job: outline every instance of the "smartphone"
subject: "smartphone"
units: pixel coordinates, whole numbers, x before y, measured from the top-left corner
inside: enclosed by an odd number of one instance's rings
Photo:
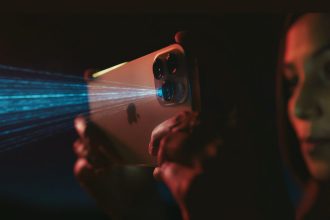
[[[87,80],[89,108],[89,120],[101,130],[111,140],[115,152],[122,160],[126,165],[155,165],[157,159],[148,154],[148,147],[152,130],[160,123],[184,110],[200,110],[200,102],[197,64],[192,56],[186,53],[183,47],[178,44],[174,44],[156,51],[134,60],[120,64],[110,68],[90,74]]]

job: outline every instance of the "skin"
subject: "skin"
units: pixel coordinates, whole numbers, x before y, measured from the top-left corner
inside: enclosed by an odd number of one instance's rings
[[[92,128],[83,117],[78,116],[75,120],[75,127],[80,138],[74,143],[73,148],[77,156],[77,160],[74,167],[74,173],[81,185],[96,201],[101,208],[113,219],[170,219],[171,217],[167,212],[166,206],[163,201],[159,196],[152,173],[152,168],[128,167],[122,167],[121,161],[112,154],[111,145],[98,137],[96,132],[92,137],[86,130]]]
[[[205,146],[198,146],[197,150],[191,144],[199,139],[208,138],[202,134],[198,137],[193,134],[193,130],[200,126],[199,114],[195,112],[182,112],[176,116],[167,120],[159,125],[153,130],[149,147],[149,151],[152,155],[157,156],[158,165],[155,169],[153,174],[156,179],[162,181],[166,184],[180,208],[183,219],[188,220],[192,218],[190,216],[191,212],[186,205],[188,193],[194,193],[190,186],[199,175],[204,172],[203,162],[216,157],[219,145],[222,141],[216,138],[209,140]]]
[[[308,168],[312,176],[318,181],[327,181],[330,177],[330,80],[330,16],[322,14],[312,14],[306,14],[301,17],[292,25],[287,34],[285,51],[284,56],[284,76],[292,83],[292,93],[288,103],[288,115],[299,140],[301,152]]]
[[[113,156],[106,143],[100,143],[88,136],[85,132],[87,125],[83,117],[77,117],[75,120],[75,127],[80,137],[74,144],[73,148],[78,158],[74,168],[74,172],[82,186],[91,196],[95,198],[100,206],[112,217],[116,219],[121,219],[123,214],[128,210],[132,209],[129,202],[132,198],[149,196],[148,201],[154,200],[151,205],[143,212],[150,213],[142,217],[147,220],[153,210],[157,213],[157,207],[163,206],[158,201],[156,193],[153,189],[152,179],[144,173],[140,173],[138,178],[136,177],[129,179],[129,175],[126,179],[119,180],[114,173],[113,168],[121,164]],[[203,161],[216,157],[218,145],[222,142],[218,139],[210,139],[207,144],[199,149],[193,148],[189,143],[195,136],[191,134],[193,130],[199,126],[200,122],[198,113],[192,112],[183,112],[158,125],[152,132],[149,147],[149,153],[157,158],[158,166],[154,169],[153,174],[154,178],[158,181],[162,181],[166,184],[180,208],[183,220],[189,220],[191,211],[186,206],[186,199],[188,194],[191,193],[190,187],[193,182],[203,171]],[[130,183],[134,182],[144,182],[139,187],[132,189],[133,185]],[[200,138],[207,138],[202,135]],[[123,184],[125,182],[129,183],[127,185]],[[160,219],[161,215],[156,218]]]
[[[196,115],[185,112],[175,117],[170,119],[157,126],[153,131],[151,137],[152,137],[149,146],[149,151],[152,155],[157,156],[158,167],[155,168],[154,173],[154,177],[158,180],[163,181],[168,186],[179,206],[184,220],[189,220],[189,213],[184,201],[190,184],[195,177],[202,172],[202,170],[198,160],[194,161],[189,167],[176,162],[177,160],[184,162],[185,158],[180,158],[180,152],[184,143],[189,137],[189,133],[185,131],[188,126],[188,122],[196,116]]]

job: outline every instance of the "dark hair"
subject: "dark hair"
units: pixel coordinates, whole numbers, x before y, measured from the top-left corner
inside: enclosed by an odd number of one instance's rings
[[[309,173],[300,151],[299,143],[297,137],[289,120],[287,112],[287,103],[290,96],[289,86],[288,82],[284,79],[283,72],[283,63],[285,48],[285,38],[288,31],[291,27],[303,14],[290,14],[287,18],[284,27],[283,35],[280,44],[278,64],[277,74],[276,81],[276,90],[277,112],[277,121],[279,141],[279,145],[283,160],[285,164],[293,174],[294,178],[299,185],[303,184],[307,182],[310,178],[310,173]]]

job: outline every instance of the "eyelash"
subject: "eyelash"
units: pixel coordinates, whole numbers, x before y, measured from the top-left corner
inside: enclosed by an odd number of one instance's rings
[[[290,94],[292,94],[294,89],[297,85],[299,80],[298,76],[294,76],[289,79],[287,79],[285,80],[286,88],[288,88]]]

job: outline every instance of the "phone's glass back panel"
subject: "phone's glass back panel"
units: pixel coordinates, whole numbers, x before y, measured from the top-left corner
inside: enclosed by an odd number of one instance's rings
[[[155,164],[155,159],[148,154],[148,146],[150,139],[151,132],[158,124],[182,111],[192,109],[191,104],[192,99],[188,80],[187,65],[185,61],[185,56],[183,48],[177,44],[172,45],[137,59],[120,65],[114,68],[96,73],[88,82],[90,116],[90,120],[105,132],[114,143],[116,150],[123,159],[126,164]]]

